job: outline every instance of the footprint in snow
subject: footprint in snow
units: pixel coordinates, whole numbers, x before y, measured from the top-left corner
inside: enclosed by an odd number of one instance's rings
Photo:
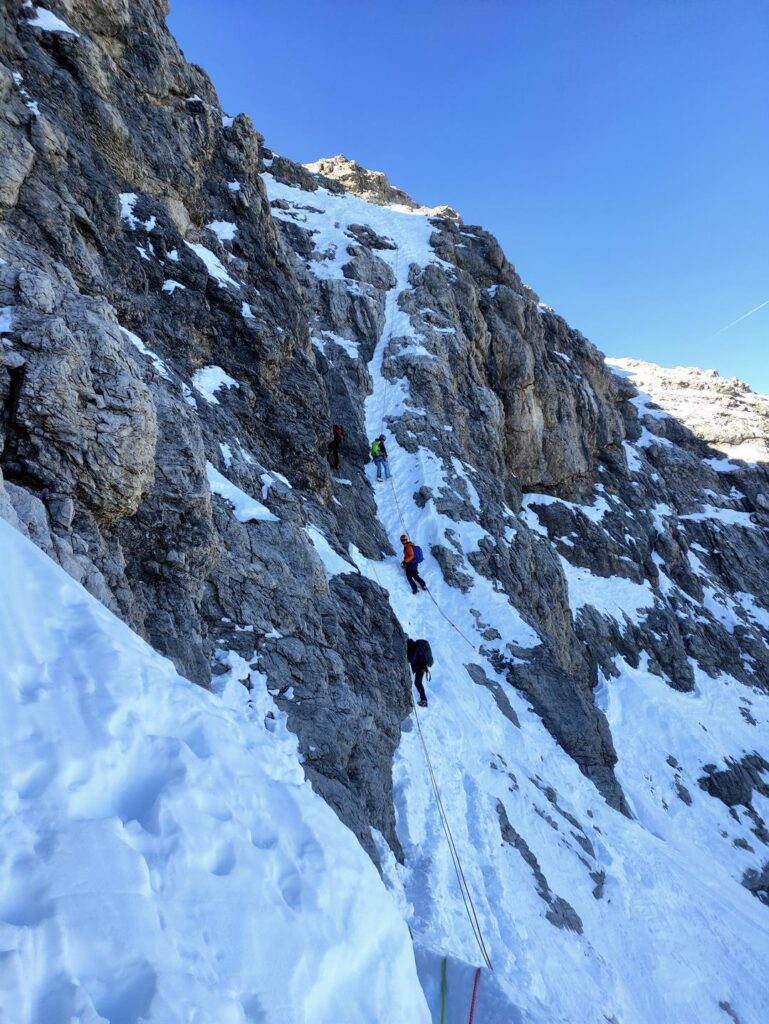
[[[211,851],[206,859],[208,870],[213,874],[219,876],[225,876],[231,873],[236,865],[236,857],[232,846],[228,841],[219,845]]]
[[[274,850],[278,845],[278,838],[276,834],[257,825],[251,828],[251,842],[254,847],[259,850],[268,851]]]
[[[299,874],[294,868],[290,868],[282,874],[279,880],[279,887],[281,895],[285,903],[292,909],[297,911],[301,909],[302,905],[302,882]]]
[[[53,909],[48,897],[48,888],[41,878],[35,876],[39,868],[39,862],[30,856],[24,855],[6,865],[0,885],[0,923],[18,927],[31,927],[37,925],[52,914]]]
[[[54,757],[42,757],[22,772],[15,773],[12,779],[12,784],[21,799],[30,800],[40,797],[56,774],[57,766]]]

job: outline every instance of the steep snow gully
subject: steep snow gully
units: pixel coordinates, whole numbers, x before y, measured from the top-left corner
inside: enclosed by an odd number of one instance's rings
[[[0,0],[0,353],[0,1024],[467,1024],[478,972],[475,1024],[762,1024],[769,1020],[769,399],[709,374],[606,359],[524,285],[492,236],[443,207],[426,210],[375,173],[340,156],[303,167],[269,151],[247,117],[225,115],[204,72],[186,62],[166,29],[159,0],[104,0],[46,8]],[[437,659],[419,720],[408,697],[405,637],[428,638]],[[404,530],[423,548],[428,592],[411,595],[399,561]],[[367,445],[385,433],[392,479],[378,483]],[[323,455],[334,421],[347,429],[340,468],[331,471]],[[481,935],[477,935],[439,812],[437,787]]]
[[[350,553],[358,568],[382,585],[407,635],[428,637],[438,656],[422,726],[495,969],[480,985],[477,1020],[501,1022],[520,1020],[720,1021],[730,1006],[742,1021],[761,1021],[769,995],[763,967],[769,947],[767,909],[734,881],[742,850],[724,851],[722,836],[731,825],[728,809],[702,793],[692,778],[699,765],[720,760],[724,750],[753,749],[755,728],[743,716],[747,701],[763,732],[769,724],[769,701],[763,692],[696,670],[696,685],[688,694],[673,690],[652,673],[617,659],[617,675],[599,690],[619,754],[618,772],[633,818],[610,810],[575,764],[557,747],[526,699],[506,686],[492,653],[512,641],[519,650],[535,647],[540,639],[494,583],[473,568],[469,557],[487,533],[474,517],[459,521],[415,500],[426,485],[434,495],[449,485],[434,454],[424,446],[409,454],[392,436],[399,418],[413,405],[406,377],[388,366],[388,358],[422,342],[405,311],[412,268],[440,262],[429,242],[433,229],[427,217],[401,210],[371,206],[350,195],[334,196],[319,188],[311,196],[269,180],[269,195],[286,205],[275,214],[288,219],[297,206],[319,249],[344,250],[344,232],[359,222],[398,246],[378,252],[391,268],[395,282],[386,303],[384,325],[369,366],[373,389],[365,405],[368,437],[387,429],[393,484],[377,483],[372,465],[368,471],[380,519],[396,552],[404,529],[428,551],[450,532],[471,582],[461,591],[449,585],[431,559],[423,570],[437,604],[408,590],[396,557],[379,562]],[[413,722],[406,725],[394,767],[398,830],[405,854],[404,866],[391,861],[385,878],[409,913],[421,978],[435,1020],[439,1020],[441,961],[448,957],[446,1021],[466,1021],[475,964],[482,963],[462,902]],[[598,603],[590,585],[604,586],[607,615],[634,615],[623,589],[630,581],[604,576],[589,578],[583,604]],[[713,831],[693,824],[687,805],[674,795],[669,760],[674,751],[697,806]],[[609,508],[600,492],[584,514],[599,521]],[[502,715],[493,690],[504,688],[508,713]],[[650,589],[636,614],[655,601]],[[467,473],[460,479],[475,506]]]

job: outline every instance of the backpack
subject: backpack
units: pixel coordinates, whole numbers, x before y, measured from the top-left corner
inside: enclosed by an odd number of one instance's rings
[[[428,668],[433,666],[434,663],[432,651],[428,640],[421,639],[416,641],[414,655],[417,663]]]
[[[333,435],[335,439],[340,441],[344,439],[344,431],[343,427],[339,424],[333,424]]]
[[[417,565],[421,564],[424,560],[424,555],[422,550],[420,546],[413,544],[414,558],[414,563]]]
[[[377,438],[371,444],[371,453],[372,457],[376,458],[380,455],[381,443]]]

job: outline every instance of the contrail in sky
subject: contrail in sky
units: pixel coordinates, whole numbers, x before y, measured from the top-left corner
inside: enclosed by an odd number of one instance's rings
[[[729,324],[723,327],[714,334],[713,337],[717,336],[739,323],[756,312],[769,305],[769,300],[766,300],[741,316]]]

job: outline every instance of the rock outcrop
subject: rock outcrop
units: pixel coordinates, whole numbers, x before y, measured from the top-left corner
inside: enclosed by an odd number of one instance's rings
[[[655,405],[670,412],[670,425],[676,433],[670,439],[685,445],[693,443],[695,438],[716,452],[739,461],[764,463],[769,462],[769,396],[754,393],[746,383],[736,378],[724,378],[714,370],[705,371],[690,367],[664,368],[635,359],[612,359],[610,364],[628,375],[640,389],[649,395]]]
[[[331,181],[341,185],[343,190],[360,196],[370,202],[380,205],[400,205],[412,211],[434,216],[450,217],[459,220],[457,212],[444,205],[431,208],[423,206],[414,201],[408,194],[392,185],[383,172],[367,169],[342,154],[329,158],[325,158],[303,165],[309,172],[323,178],[326,182]]]

